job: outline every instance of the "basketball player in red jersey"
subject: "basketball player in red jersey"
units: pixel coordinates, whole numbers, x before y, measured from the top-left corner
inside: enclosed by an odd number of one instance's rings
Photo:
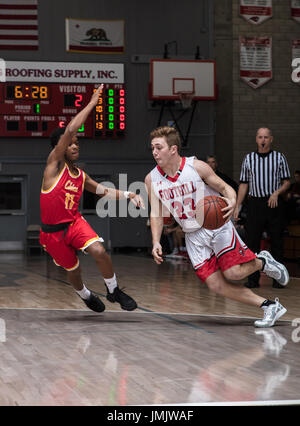
[[[150,137],[153,156],[158,165],[146,176],[145,181],[151,205],[151,213],[150,217],[153,245],[152,254],[157,265],[163,262],[162,251],[160,240],[163,227],[163,212],[166,208],[179,224],[185,233],[186,245],[189,256],[198,277],[207,284],[210,290],[225,297],[241,302],[263,308],[264,312],[264,318],[255,322],[255,327],[271,327],[287,310],[279,303],[278,298],[274,301],[265,299],[257,295],[249,289],[241,286],[232,284],[227,280],[239,280],[243,279],[255,271],[262,271],[286,286],[289,276],[285,266],[274,260],[268,252],[262,251],[257,256],[251,252],[240,238],[230,220],[236,204],[236,192],[219,177],[215,173],[209,165],[193,157],[180,157],[180,138],[176,129],[172,127],[161,127],[152,131]],[[215,230],[203,229],[195,217],[197,197],[197,191],[202,193],[202,196],[222,194],[228,206],[223,209],[226,222],[222,227]]]
[[[66,128],[55,129],[50,138],[53,149],[49,155],[44,173],[40,199],[42,225],[40,235],[40,242],[43,247],[52,257],[56,265],[63,267],[67,271],[69,281],[77,293],[88,307],[94,311],[101,312],[106,308],[103,302],[83,284],[82,280],[77,251],[81,250],[91,255],[94,259],[104,279],[107,290],[107,301],[120,303],[121,308],[129,311],[134,310],[137,306],[136,302],[129,296],[119,289],[113,268],[111,259],[102,244],[103,239],[98,236],[78,211],[80,198],[84,190],[114,199],[121,199],[128,198],[138,207],[145,208],[142,198],[136,194],[104,187],[93,180],[82,170],[76,167],[74,163],[79,157],[79,143],[76,135],[78,130],[86,120],[89,114],[98,103],[99,95],[103,88],[101,84],[98,89],[94,92],[89,102],[71,121]]]

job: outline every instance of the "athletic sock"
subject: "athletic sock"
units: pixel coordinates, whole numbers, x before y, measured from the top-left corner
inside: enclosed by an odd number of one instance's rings
[[[82,290],[76,290],[77,294],[83,299],[85,300],[89,299],[90,295],[91,295],[91,291],[86,288],[84,284],[83,283],[83,287]]]
[[[267,299],[261,304],[260,308],[261,307],[262,308],[267,307],[272,304],[275,304],[275,302],[271,300]]]
[[[114,289],[117,287],[117,283],[116,276],[115,273],[113,277],[108,279],[106,278],[104,278],[105,283],[110,293],[113,293]]]

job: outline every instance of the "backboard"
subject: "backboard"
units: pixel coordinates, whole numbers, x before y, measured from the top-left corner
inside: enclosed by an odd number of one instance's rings
[[[179,100],[182,93],[193,94],[193,100],[216,100],[216,63],[212,60],[180,60],[158,59],[152,59],[150,63],[150,98],[154,100]]]

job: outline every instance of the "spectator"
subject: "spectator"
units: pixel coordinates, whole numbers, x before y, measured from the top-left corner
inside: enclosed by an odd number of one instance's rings
[[[188,257],[187,254],[185,243],[185,237],[181,227],[180,227],[174,219],[174,223],[173,225],[168,227],[164,227],[163,233],[172,239],[172,245],[173,249],[171,253],[166,256],[171,258],[174,257]]]
[[[206,160],[207,164],[211,167],[217,176],[218,176],[234,189],[237,193],[238,191],[238,185],[234,180],[223,173],[218,169],[218,165],[217,160],[215,156],[209,155]]]
[[[296,170],[294,173],[295,182],[292,184],[288,192],[286,197],[288,214],[288,223],[292,220],[296,220],[300,221],[300,170]]]
[[[281,262],[283,258],[284,205],[284,201],[281,196],[288,190],[290,183],[290,174],[288,164],[285,156],[281,153],[271,149],[273,138],[271,130],[267,128],[259,128],[256,135],[257,151],[247,154],[244,159],[242,164],[238,194],[236,207],[234,211],[234,219],[238,221],[239,209],[248,193],[247,208],[247,215],[245,223],[246,243],[251,250],[256,253],[260,251],[260,243],[264,231],[267,231],[270,238],[271,252],[273,256],[277,261]],[[258,271],[248,276],[246,287],[251,288],[259,287],[260,272]],[[273,287],[278,288],[283,287],[273,278]]]

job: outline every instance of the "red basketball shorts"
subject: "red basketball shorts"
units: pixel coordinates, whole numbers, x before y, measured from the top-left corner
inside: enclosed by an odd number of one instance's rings
[[[245,244],[239,236],[231,221],[216,230],[209,230],[202,228],[194,232],[188,233],[185,234],[186,246],[191,262],[198,277],[204,282],[213,273],[220,269],[224,271],[236,265],[251,261],[257,257]]]
[[[84,251],[86,249],[92,244],[97,241],[103,242],[104,240],[97,235],[97,234],[82,216],[78,215],[74,221],[69,226],[66,230],[53,233],[45,233],[40,230],[40,244],[43,246],[44,250],[48,252],[57,266],[60,266],[69,271],[75,270],[79,265],[79,260],[77,255],[77,251],[80,250]]]

